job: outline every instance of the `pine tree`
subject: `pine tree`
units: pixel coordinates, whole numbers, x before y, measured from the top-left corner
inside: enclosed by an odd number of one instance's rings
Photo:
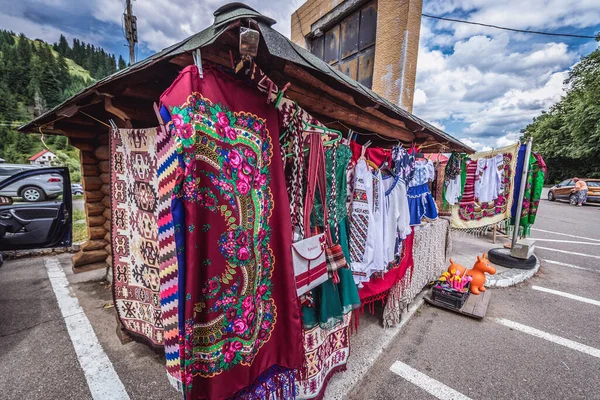
[[[57,50],[59,54],[63,55],[65,57],[69,57],[70,55],[70,48],[68,42],[65,37],[65,36],[61,34],[57,47],[59,48]]]
[[[121,55],[119,55],[118,64],[118,68],[119,70],[123,70],[123,69],[127,68],[127,65],[125,61]]]

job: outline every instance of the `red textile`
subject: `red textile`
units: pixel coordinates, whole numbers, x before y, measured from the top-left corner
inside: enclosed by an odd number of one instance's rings
[[[363,284],[363,288],[359,289],[359,294],[362,306],[373,301],[380,299],[382,294],[386,292],[395,284],[402,279],[409,268],[413,268],[414,264],[412,252],[413,252],[414,233],[408,236],[404,241],[404,245],[403,256],[399,266],[390,270],[381,278],[373,278],[368,282]]]
[[[170,111],[172,119],[167,128],[175,138],[182,165],[175,195],[183,200],[186,224],[175,229],[185,229],[185,248],[177,250],[185,253],[185,285],[179,289],[184,297],[185,331],[181,333],[183,352],[183,376],[187,399],[226,399],[259,378],[269,379],[267,370],[276,365],[291,369],[301,369],[303,361],[302,327],[291,256],[291,220],[279,144],[279,113],[260,92],[205,63],[204,76],[201,80],[195,66],[186,67],[161,97],[161,103]]]
[[[375,147],[368,147],[365,152],[365,158],[373,162],[378,166],[382,166],[385,160],[390,167],[392,164],[392,150],[383,148]],[[361,156],[362,146],[354,141],[350,141],[350,147],[352,151],[352,160],[356,162]]]
[[[475,200],[475,188],[474,186],[476,178],[478,161],[472,160],[467,164],[466,171],[466,180],[463,192],[462,197],[459,203],[461,205],[467,205],[472,204]]]

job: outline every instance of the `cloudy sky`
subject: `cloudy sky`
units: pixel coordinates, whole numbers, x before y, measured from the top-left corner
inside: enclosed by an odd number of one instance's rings
[[[479,149],[498,147],[514,142],[522,128],[534,117],[559,99],[564,89],[563,82],[569,70],[581,57],[595,49],[598,44],[592,40],[522,34],[469,25],[423,18],[415,95],[414,113]],[[127,51],[122,29],[123,0],[0,0],[0,28],[24,33],[31,38],[39,38],[49,42],[55,42],[62,32],[70,39],[76,37],[126,57]],[[600,0],[424,0],[424,13],[521,29],[594,35],[600,32]],[[137,16],[140,44],[136,54],[139,60],[200,30],[212,23],[212,12],[228,0],[135,0],[132,6]],[[274,27],[289,37],[291,14],[304,0],[246,0],[247,4],[278,21]]]

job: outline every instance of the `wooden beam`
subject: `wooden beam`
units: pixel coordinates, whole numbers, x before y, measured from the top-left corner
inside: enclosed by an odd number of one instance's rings
[[[118,118],[125,123],[125,127],[128,128],[132,128],[131,123],[131,118],[124,112],[112,104],[112,100],[110,97],[106,96],[104,99],[104,106],[106,111],[112,114]]]
[[[147,125],[143,127],[154,126],[158,124],[155,113],[153,112],[152,103],[138,100],[132,100],[120,96],[111,101],[114,107],[130,117],[130,121],[133,120],[143,121]],[[157,97],[154,99],[158,99],[158,95]]]
[[[312,75],[308,72],[300,67],[288,62],[284,69],[284,74],[301,81],[305,84],[320,90],[352,106],[360,108],[374,116],[393,125],[410,132],[411,131],[402,120],[392,118],[379,111],[374,107],[379,103],[375,103],[373,107],[362,107],[357,104],[354,97],[352,95],[336,90]]]
[[[96,146],[96,144],[91,140],[87,141],[85,140],[83,141],[75,139],[69,138],[69,143],[81,151],[85,151],[90,152],[94,150]]]
[[[119,95],[121,96],[143,100],[151,102],[157,101],[163,91],[158,91],[152,87],[148,85],[137,85],[135,86],[130,86],[126,87],[124,91]]]
[[[303,88],[293,84],[286,92],[286,96],[292,100],[296,101],[299,105],[310,113],[317,113],[342,122],[346,124],[352,125],[366,131],[375,132],[384,136],[407,142],[411,142],[415,139],[412,133],[374,117],[356,108],[346,106],[335,101],[328,95],[317,90]]]

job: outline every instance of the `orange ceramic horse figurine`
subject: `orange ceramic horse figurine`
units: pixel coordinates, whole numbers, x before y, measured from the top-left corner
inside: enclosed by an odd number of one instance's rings
[[[483,256],[477,256],[477,260],[474,265],[473,268],[466,271],[466,275],[473,277],[470,287],[471,294],[478,295],[486,290],[484,286],[486,279],[484,272],[486,272],[492,275],[496,273],[496,268],[492,266],[487,257],[486,253],[483,253]]]

